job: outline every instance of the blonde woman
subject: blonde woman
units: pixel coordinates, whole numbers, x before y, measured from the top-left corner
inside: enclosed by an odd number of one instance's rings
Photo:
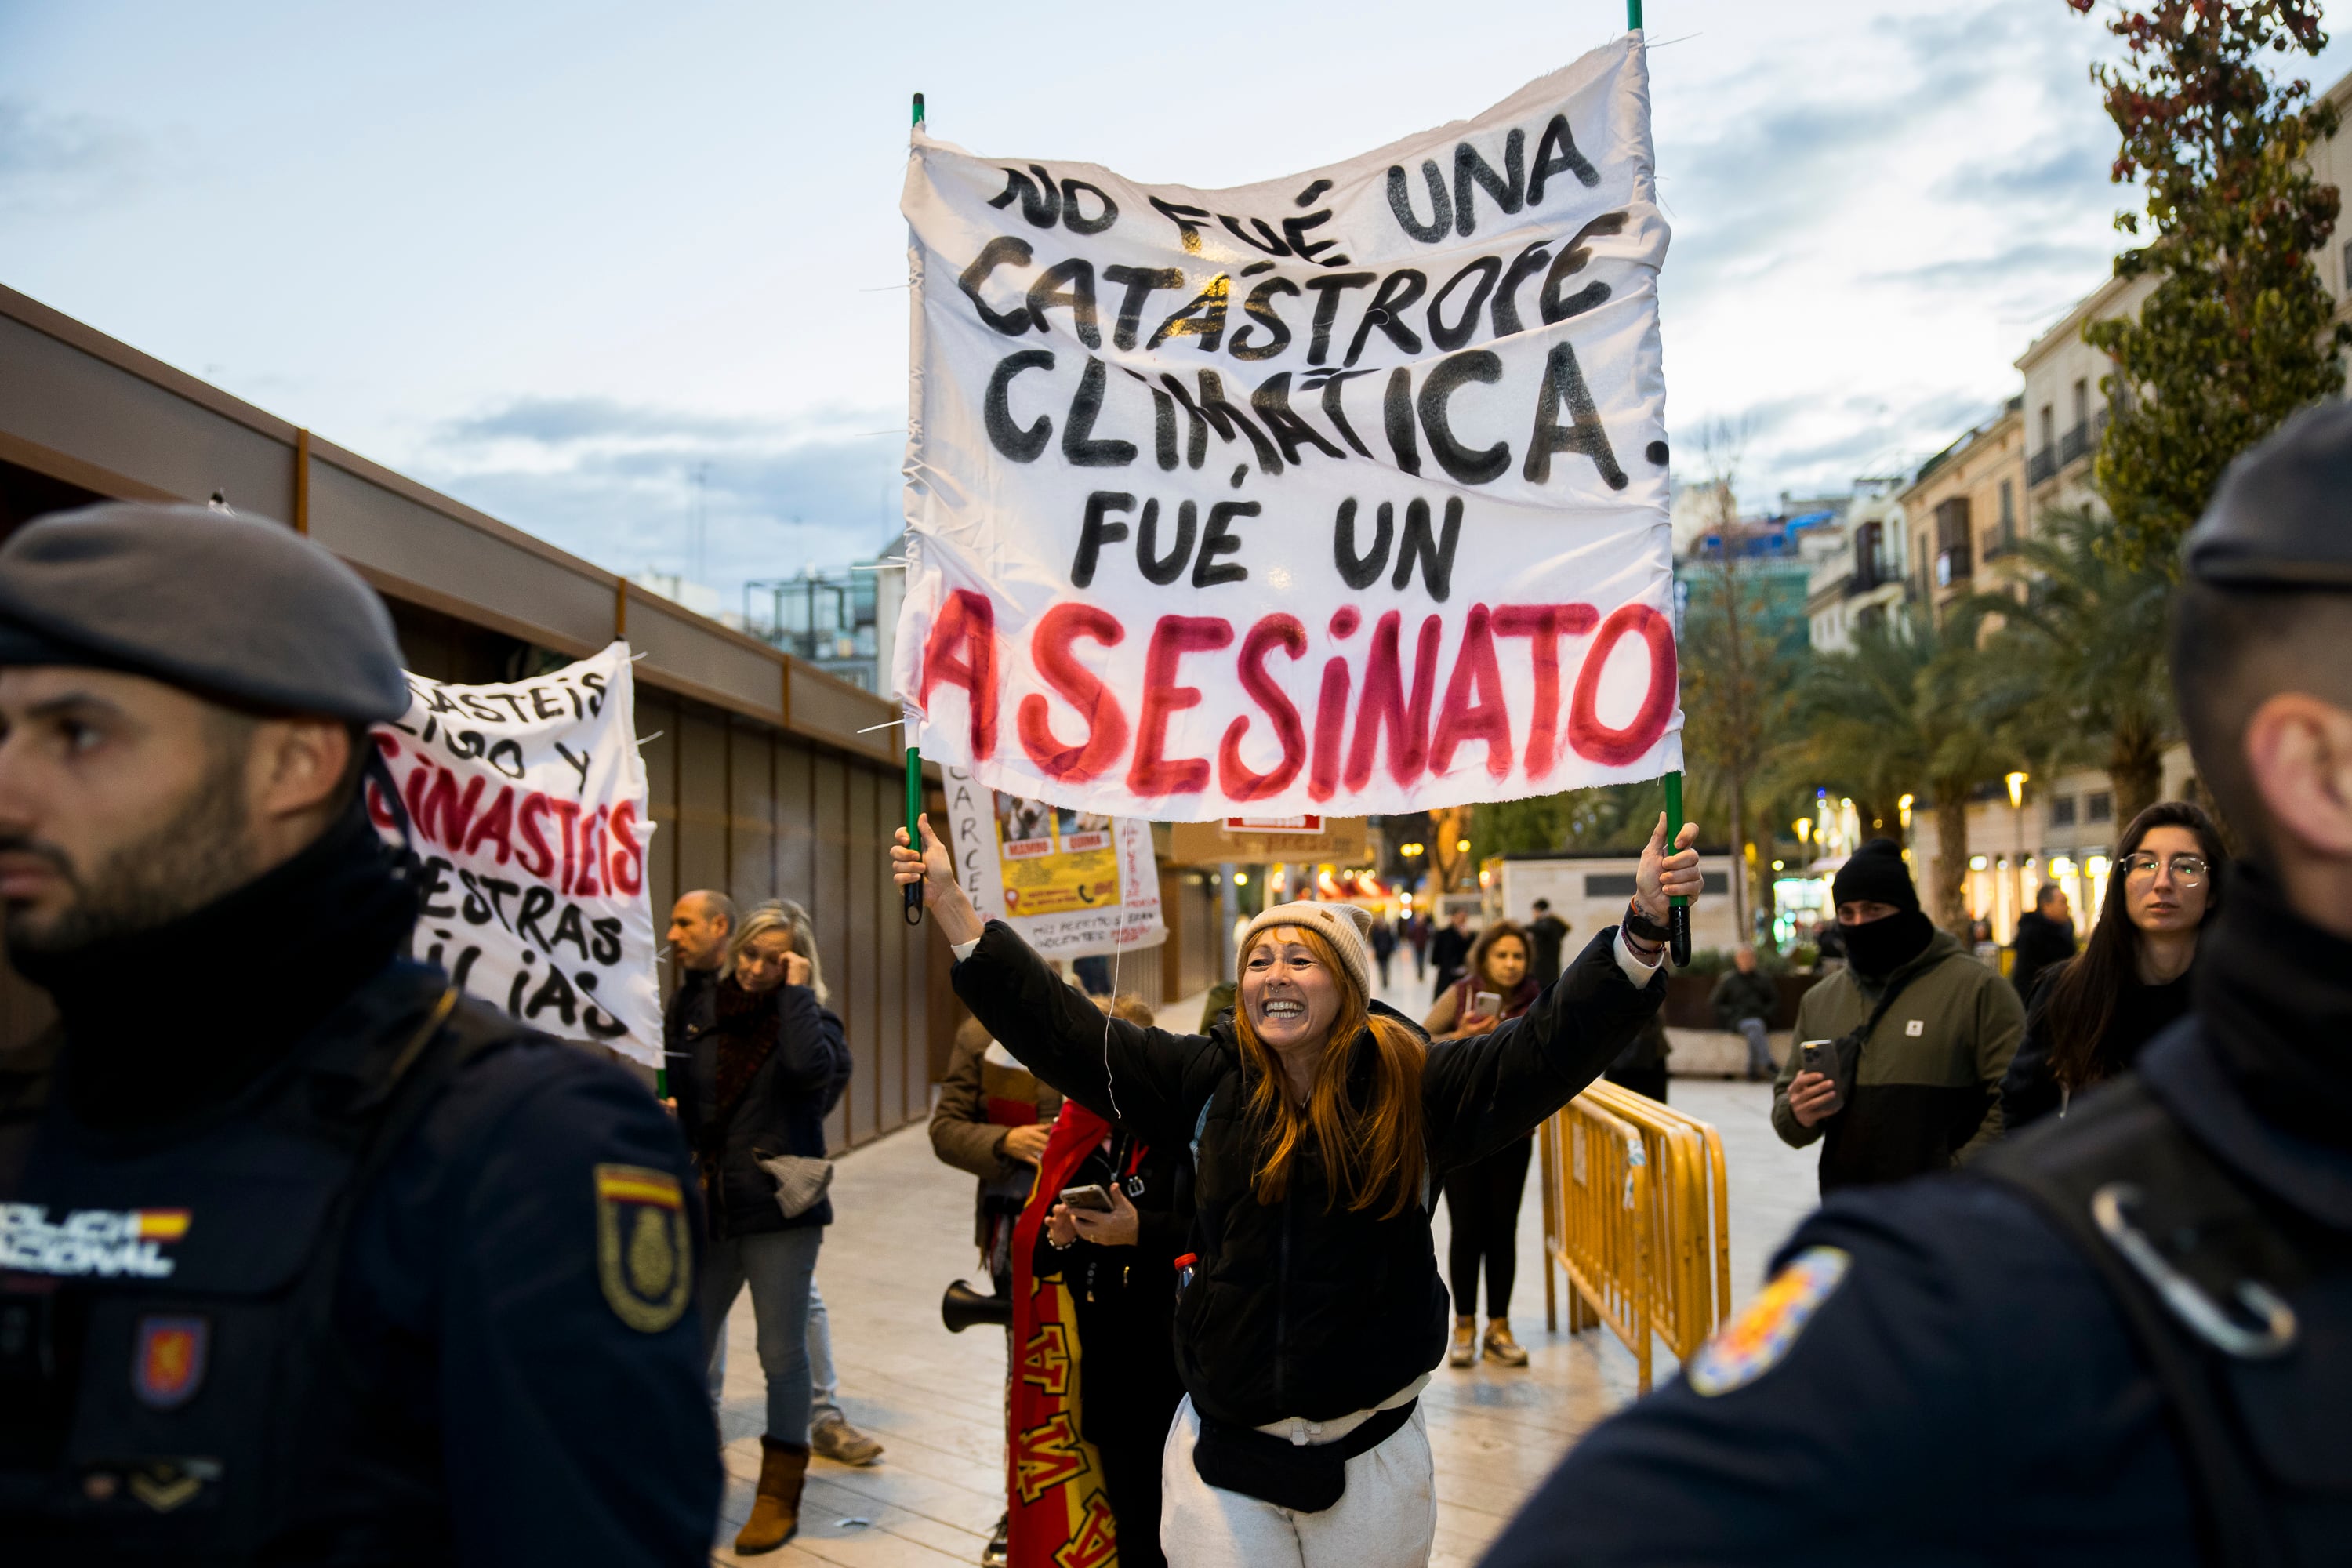
[[[918,885],[958,960],[953,980],[961,999],[1042,1079],[1099,1116],[1119,1118],[1149,1144],[1189,1150],[1194,1169],[1194,1253],[1176,1306],[1175,1351],[1185,1393],[1163,1451],[1161,1545],[1175,1568],[1248,1563],[1251,1568],[1410,1568],[1427,1563],[1435,1524],[1432,1458],[1417,1396],[1448,1346],[1448,1297],[1435,1267],[1428,1204],[1436,1179],[1526,1133],[1599,1075],[1663,1001],[1660,943],[1638,933],[1606,929],[1524,1015],[1476,1036],[1433,1047],[1412,1022],[1370,998],[1369,912],[1346,904],[1286,903],[1249,920],[1239,935],[1237,1004],[1204,1035],[1181,1035],[1106,1017],[1062,983],[1007,925],[983,922],[954,879],[950,855],[923,819],[921,854],[901,840],[892,852],[896,881]],[[1667,852],[1663,817],[1641,859],[1636,897],[1643,924],[1662,933],[1669,896],[1699,892],[1696,851]]]
[[[774,1550],[794,1534],[809,1447],[812,1384],[807,1330],[812,1285],[823,1229],[833,1218],[828,1199],[788,1217],[778,1204],[778,1182],[759,1162],[772,1155],[825,1156],[824,1121],[848,1080],[851,1061],[841,1021],[829,1011],[813,931],[800,906],[782,902],[754,909],[733,935],[713,1006],[713,1050],[693,1053],[692,1065],[710,1064],[679,1089],[680,1123],[698,1159],[709,1231],[698,1295],[714,1365],[722,1352],[726,1320],[739,1294],[749,1285],[756,1317],[758,1354],[768,1386],[761,1468],[752,1513],[734,1544],[739,1554]]]

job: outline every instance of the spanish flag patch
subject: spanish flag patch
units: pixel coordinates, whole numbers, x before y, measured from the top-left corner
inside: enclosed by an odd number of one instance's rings
[[[606,1300],[617,1317],[631,1329],[649,1333],[666,1331],[679,1320],[691,1296],[692,1255],[682,1189],[674,1174],[655,1169],[618,1164],[598,1164],[594,1169],[599,1280]]]

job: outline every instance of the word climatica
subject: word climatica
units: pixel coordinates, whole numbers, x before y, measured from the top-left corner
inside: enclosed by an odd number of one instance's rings
[[[163,1245],[180,1241],[189,1228],[190,1214],[186,1209],[75,1210],[52,1225],[41,1205],[0,1204],[0,1268],[43,1275],[169,1278],[175,1262],[163,1252]]]

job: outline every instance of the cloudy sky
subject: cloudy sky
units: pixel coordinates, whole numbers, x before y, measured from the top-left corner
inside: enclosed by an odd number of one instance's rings
[[[0,282],[612,568],[696,571],[693,520],[703,517],[701,574],[735,602],[741,581],[867,555],[894,533],[906,368],[905,227],[898,214],[908,92],[927,91],[934,133],[985,154],[1089,159],[1137,178],[1222,187],[1318,165],[1480,109],[1621,28],[1619,0],[1325,5],[1264,0],[1235,11],[772,4],[142,4],[25,0],[0,6]],[[2033,335],[2105,275],[2119,193],[2105,181],[2115,139],[2084,71],[2111,40],[2059,0],[1767,6],[1730,0],[1653,0],[1648,7],[1661,194],[1675,233],[1662,287],[1671,423],[1682,434],[1722,417],[1748,426],[1742,498],[1753,508],[1896,469],[1937,449],[2017,387],[2012,362]],[[2305,69],[2324,85],[2352,63],[2342,46]]]

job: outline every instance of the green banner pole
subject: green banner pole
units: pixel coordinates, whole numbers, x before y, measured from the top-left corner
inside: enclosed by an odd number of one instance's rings
[[[919,823],[922,802],[921,763],[919,749],[910,743],[906,749],[906,826],[910,847],[919,852],[922,849]],[[922,890],[920,882],[906,887],[904,900],[905,921],[910,926],[919,925],[922,914]],[[919,127],[925,122],[925,98],[920,91],[912,95],[910,125]]]
[[[1688,898],[1675,895],[1670,900],[1669,925],[1669,951],[1674,963],[1678,968],[1688,964],[1691,952],[1691,932]],[[1682,771],[1675,770],[1664,774],[1667,824],[1667,852],[1673,853],[1685,823]]]
[[[922,805],[921,762],[919,750],[913,746],[906,748],[906,824],[910,847],[921,851],[919,822]],[[904,902],[905,921],[909,926],[919,925],[922,916],[922,885],[919,882],[906,886]]]
[[[1643,8],[1642,0],[1627,0],[1628,26],[1630,31],[1642,31],[1643,27]]]

